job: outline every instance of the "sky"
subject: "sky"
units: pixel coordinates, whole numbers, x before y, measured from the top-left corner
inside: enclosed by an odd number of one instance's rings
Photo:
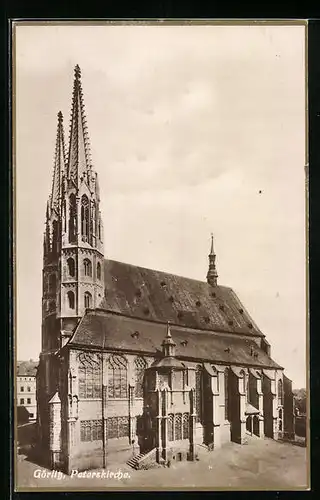
[[[41,342],[42,249],[46,203],[51,187],[58,111],[63,111],[66,137],[69,131],[74,65],[80,66],[93,165],[99,176],[104,230],[105,257],[202,280],[206,278],[211,231],[214,237],[219,283],[233,288],[271,344],[273,359],[283,366],[296,387],[306,387],[306,263],[305,222],[305,59],[304,26],[185,26],[109,25],[95,26],[41,25],[32,26],[17,25],[15,44],[15,99],[16,221],[17,359],[38,359]]]

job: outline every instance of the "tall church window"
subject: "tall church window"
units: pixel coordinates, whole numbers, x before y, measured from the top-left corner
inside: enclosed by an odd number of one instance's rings
[[[74,259],[70,257],[67,261],[68,271],[69,276],[74,277],[75,275],[75,263]]]
[[[175,424],[174,428],[175,434],[175,440],[181,440],[182,438],[182,415],[181,413],[177,413],[175,416]]]
[[[189,413],[184,413],[183,416],[182,433],[183,433],[182,438],[184,439],[188,439],[189,437]]]
[[[256,408],[258,408],[259,404],[259,398],[257,390],[257,379],[250,373],[249,372],[248,379],[248,402]]]
[[[85,242],[89,240],[89,201],[87,196],[83,195],[81,199],[81,232],[82,238]]]
[[[66,220],[67,216],[66,211],[66,201],[65,198],[62,205],[63,213],[63,231],[66,232]]]
[[[196,370],[195,377],[195,385],[196,413],[196,422],[200,422],[202,418],[202,369],[199,365]]]
[[[96,204],[94,200],[92,203],[91,220],[90,222],[91,226],[91,235],[96,234]]]
[[[84,399],[93,398],[101,398],[102,392],[102,375],[100,363],[80,363],[79,368],[79,397]]]
[[[127,398],[128,396],[127,369],[127,363],[126,359],[122,356],[118,355],[112,355],[108,361],[108,398],[113,399]]]
[[[68,305],[70,309],[74,309],[75,307],[75,296],[73,291],[69,291],[67,294],[68,300]]]
[[[173,441],[174,439],[174,416],[173,414],[169,414],[168,417],[168,441]]]
[[[144,372],[147,366],[146,360],[141,357],[137,357],[135,360],[135,397],[140,398],[144,397],[143,396],[143,388]]]
[[[282,406],[283,404],[283,384],[281,378],[278,382],[278,406]]]
[[[283,428],[282,412],[282,410],[280,410],[279,413],[278,428],[279,432],[282,432]]]
[[[97,264],[97,279],[100,280],[101,280],[101,265],[99,261]]]
[[[85,276],[87,276],[91,277],[92,275],[92,264],[90,260],[86,258],[83,262],[84,268],[84,272]]]
[[[92,294],[91,296],[90,292],[85,292],[84,297],[84,304],[85,308],[90,308],[92,305]]]
[[[77,225],[77,212],[76,197],[73,193],[70,195],[69,202],[69,243],[73,243],[76,241]]]
[[[229,383],[230,383],[229,379],[230,373],[229,375],[229,370],[227,367],[224,373],[224,395],[225,409],[224,407],[225,415],[225,420],[230,420],[229,415]]]

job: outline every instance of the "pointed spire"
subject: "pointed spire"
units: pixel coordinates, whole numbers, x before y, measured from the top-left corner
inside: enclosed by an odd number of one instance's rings
[[[167,325],[167,329],[166,336],[163,341],[162,344],[163,352],[164,356],[175,356],[175,349],[176,345],[171,336],[170,322],[168,320]]]
[[[214,252],[213,235],[211,232],[211,246],[209,256],[209,267],[207,275],[207,282],[212,286],[217,286],[217,280],[218,276],[215,263],[216,257],[216,256]]]
[[[72,102],[70,133],[70,139],[68,161],[68,178],[71,178],[78,187],[79,183],[79,179],[85,176],[88,170],[91,169],[90,152],[90,148],[87,130],[84,108],[83,96],[81,78],[81,71],[79,65],[76,65],[74,72],[74,80]]]
[[[56,141],[55,153],[54,168],[53,176],[51,197],[50,208],[52,210],[58,210],[59,206],[59,200],[61,195],[62,181],[62,177],[64,173],[66,163],[65,148],[64,137],[63,120],[63,116],[60,110],[58,116],[57,134]]]

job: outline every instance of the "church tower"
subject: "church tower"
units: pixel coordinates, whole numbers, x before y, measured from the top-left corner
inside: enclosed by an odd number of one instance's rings
[[[76,65],[74,79],[68,156],[66,155],[62,112],[58,113],[58,120],[52,186],[51,193],[47,202],[43,250],[42,336],[42,346],[37,374],[37,393],[39,441],[44,451],[48,450],[50,431],[50,399],[59,398],[61,387],[61,367],[58,352],[66,344],[86,309],[99,307],[104,297],[104,275],[103,230],[101,216],[98,178],[90,160],[90,150],[84,108],[80,68]]]
[[[44,241],[43,288],[42,313],[43,317],[42,338],[42,351],[58,349],[67,342],[86,308],[95,308],[100,306],[104,296],[104,280],[103,227],[101,217],[98,177],[91,164],[90,148],[85,116],[80,68],[75,66],[68,154],[66,157],[62,113],[58,113],[58,122],[52,188],[47,205]]]

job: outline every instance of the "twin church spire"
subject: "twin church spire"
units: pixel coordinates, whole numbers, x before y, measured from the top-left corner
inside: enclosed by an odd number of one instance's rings
[[[84,108],[83,93],[81,79],[81,72],[80,68],[77,64],[74,71],[74,79],[72,99],[71,119],[69,141],[68,155],[66,157],[63,121],[63,116],[60,110],[58,116],[57,137],[56,141],[54,167],[50,205],[51,210],[58,209],[61,192],[63,188],[63,180],[72,182],[75,187],[79,188],[81,181],[85,178],[89,188],[93,188],[92,184],[96,179],[96,175],[92,175],[92,166],[89,140],[87,128],[87,123]]]
[[[104,297],[104,263],[103,232],[98,181],[98,177],[91,164],[90,149],[84,107],[80,68],[77,64],[74,71],[69,142],[66,147],[62,112],[58,112],[58,119],[53,170],[52,186],[47,205],[44,239],[43,294],[43,320],[45,326],[47,317],[54,314],[59,318],[80,318],[86,308],[99,307]],[[45,346],[50,344],[49,329],[44,326],[43,337]]]
[[[52,184],[52,189],[50,201],[50,210],[59,210],[59,203],[61,195],[62,183],[62,177],[65,172],[66,166],[65,142],[64,137],[63,120],[63,116],[60,110],[58,116],[58,121],[56,143],[54,163],[54,168]]]
[[[70,129],[68,151],[68,155],[66,155],[65,141],[62,112],[58,112],[58,120],[52,186],[51,194],[48,201],[46,222],[45,241],[45,248],[49,248],[52,241],[52,232],[48,221],[59,217],[65,220],[60,229],[68,235],[69,243],[76,243],[71,239],[76,237],[76,233],[86,236],[84,240],[95,244],[102,252],[102,224],[100,212],[96,213],[100,199],[99,194],[98,178],[92,167],[90,148],[84,105],[80,66],[76,65],[74,71]],[[209,255],[209,265],[207,275],[207,282],[212,286],[217,286],[216,256],[214,251],[213,236],[211,234],[211,247]],[[81,206],[75,207],[75,199],[82,195]],[[94,220],[89,221],[86,216],[90,211],[93,216]],[[84,204],[83,195],[87,198]],[[79,237],[76,242],[79,244]]]
[[[84,105],[80,68],[77,64],[74,71],[74,77],[71,112],[71,117],[68,149],[68,154],[66,154],[65,138],[62,114],[59,110],[58,119],[54,163],[51,193],[48,202],[46,218],[45,245],[46,250],[52,248],[54,235],[51,227],[55,219],[59,227],[63,243],[77,244],[88,243],[102,251],[102,223],[99,208],[100,196],[99,192],[98,177],[92,166],[89,140]]]

